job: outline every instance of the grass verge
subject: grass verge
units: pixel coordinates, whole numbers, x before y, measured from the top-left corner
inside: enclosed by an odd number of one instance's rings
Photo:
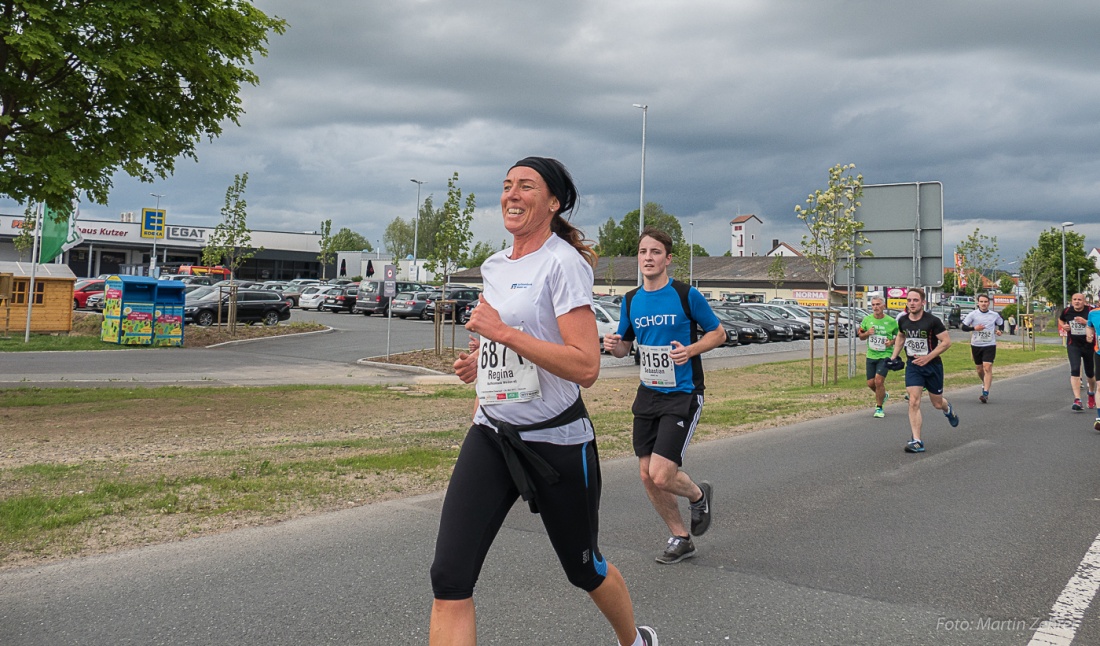
[[[469,422],[474,392],[467,386],[403,387],[282,386],[261,388],[13,389],[0,392],[0,512],[0,567],[12,567],[166,541],[443,489]],[[697,442],[872,406],[862,374],[825,387],[808,387],[808,360],[707,372],[707,402]],[[631,455],[631,403],[637,382],[633,379],[601,379],[585,395],[605,458]],[[1041,346],[1033,353],[1006,346],[999,347],[996,366],[998,378],[1044,368],[1063,359],[1059,346]],[[976,384],[969,353],[963,343],[945,356],[947,390]],[[888,376],[888,388],[901,397],[902,373]]]

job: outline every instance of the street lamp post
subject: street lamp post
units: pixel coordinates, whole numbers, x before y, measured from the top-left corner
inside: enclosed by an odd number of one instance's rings
[[[1063,308],[1067,306],[1066,265],[1065,246],[1065,231],[1066,227],[1073,226],[1074,222],[1064,222],[1061,224],[1062,240],[1062,277],[1063,297],[1062,306]]]
[[[641,180],[640,187],[639,229],[639,239],[644,228],[645,190],[645,158],[646,136],[647,104],[633,104],[633,107],[641,109],[643,113],[642,136]],[[642,283],[642,277],[640,268],[639,266],[637,281],[640,286]]]
[[[415,179],[409,180],[417,184],[418,188],[417,201],[417,207],[414,222],[414,246],[413,263],[416,268],[416,275],[414,281],[419,282],[418,246],[418,224],[420,205],[420,196],[421,186],[426,182]]]
[[[1081,280],[1082,276],[1083,268],[1077,268],[1077,288],[1076,292],[1083,293],[1084,291],[1082,288],[1082,282]]]
[[[151,258],[149,274],[150,278],[156,278],[156,268],[157,264],[156,251],[158,232],[154,232]],[[159,217],[159,200],[166,195],[151,193],[150,195],[156,198],[156,210]],[[163,232],[164,221],[162,217],[160,232]]]
[[[693,222],[689,222],[689,286],[693,285],[693,253],[694,249],[693,238]]]

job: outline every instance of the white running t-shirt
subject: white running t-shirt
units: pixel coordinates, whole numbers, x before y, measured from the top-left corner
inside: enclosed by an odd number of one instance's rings
[[[582,306],[592,307],[593,270],[575,248],[553,233],[540,249],[517,260],[509,258],[513,251],[511,247],[496,253],[481,265],[485,300],[500,313],[502,321],[537,338],[561,344],[563,340],[556,318]],[[537,367],[541,397],[523,402],[506,402],[484,407],[492,417],[516,425],[533,424],[553,418],[571,405],[580,394],[580,386]],[[522,439],[566,445],[577,444],[593,440],[594,432],[589,419],[583,419],[558,428],[524,432]],[[492,427],[480,405],[474,417],[474,422]],[[489,341],[482,338],[481,344],[484,348]]]

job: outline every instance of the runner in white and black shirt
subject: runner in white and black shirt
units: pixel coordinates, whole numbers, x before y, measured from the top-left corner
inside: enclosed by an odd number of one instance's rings
[[[1093,345],[1087,338],[1087,322],[1090,310],[1083,294],[1075,292],[1071,299],[1071,305],[1063,310],[1059,316],[1059,330],[1066,338],[1067,355],[1070,363],[1070,383],[1074,399],[1071,409],[1078,412],[1083,410],[1080,394],[1081,380],[1081,368],[1083,367],[1088,383],[1088,409],[1096,408],[1095,394],[1096,388],[1096,380],[1093,363],[1091,359]]]
[[[924,309],[926,297],[922,289],[911,288],[907,296],[907,315],[899,318],[899,331],[891,358],[896,359],[904,349],[907,356],[905,379],[909,402],[909,418],[912,436],[905,446],[907,452],[918,453],[926,450],[921,437],[922,418],[920,403],[923,390],[927,389],[933,406],[944,413],[952,427],[958,426],[959,421],[950,404],[943,396],[944,372],[940,355],[950,347],[951,343],[948,332],[942,321]]]

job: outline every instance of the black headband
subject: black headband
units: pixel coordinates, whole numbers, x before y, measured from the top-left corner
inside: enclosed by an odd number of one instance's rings
[[[576,188],[568,171],[561,162],[551,158],[537,157],[531,156],[516,162],[512,168],[519,167],[527,167],[537,171],[546,183],[550,192],[561,202],[557,215],[561,215],[570,211],[574,206],[577,196]]]

